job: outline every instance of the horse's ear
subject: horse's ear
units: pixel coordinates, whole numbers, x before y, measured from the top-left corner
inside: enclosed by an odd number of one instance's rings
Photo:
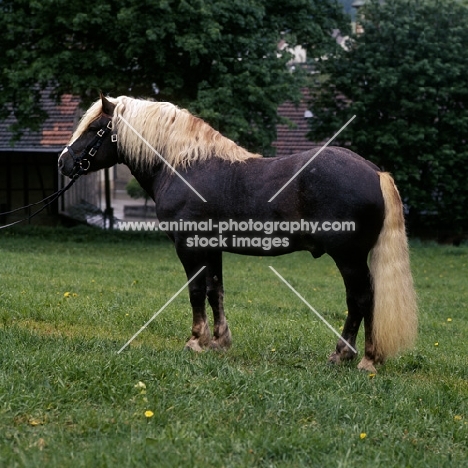
[[[100,92],[100,96],[102,105],[102,112],[107,115],[111,117],[113,116],[115,106],[116,105],[111,102],[101,93]]]

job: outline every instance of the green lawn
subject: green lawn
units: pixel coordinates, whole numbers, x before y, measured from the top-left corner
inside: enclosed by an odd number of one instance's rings
[[[468,467],[468,376],[467,353],[468,331],[468,246],[454,247],[412,243],[412,263],[420,305],[420,334],[416,349],[381,366],[375,376],[356,370],[357,362],[333,368],[325,364],[337,338],[267,267],[272,264],[337,330],[343,325],[346,309],[343,284],[333,262],[327,256],[315,261],[306,252],[275,258],[248,257],[224,255],[226,309],[235,344],[227,353],[206,352],[199,355],[182,351],[190,332],[191,316],[187,292],[183,292],[122,354],[116,352],[187,280],[171,244],[160,237],[79,229],[0,230],[0,467],[224,467]],[[363,341],[361,334],[357,344],[362,355]]]

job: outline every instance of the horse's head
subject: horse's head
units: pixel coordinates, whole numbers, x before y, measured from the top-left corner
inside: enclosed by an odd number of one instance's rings
[[[65,147],[60,156],[58,162],[58,167],[62,174],[71,178],[104,168],[110,167],[118,162],[118,156],[116,140],[116,134],[112,132],[112,121],[115,105],[101,94],[101,99],[86,113],[72,138],[70,144]]]

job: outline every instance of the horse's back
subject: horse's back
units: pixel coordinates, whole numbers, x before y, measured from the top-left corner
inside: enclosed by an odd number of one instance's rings
[[[285,210],[295,214],[312,214],[324,220],[330,215],[342,217],[346,215],[351,217],[358,216],[367,210],[383,211],[383,200],[380,186],[379,167],[348,149],[337,147],[328,147],[323,150],[315,148],[305,152],[278,158],[268,158],[253,160],[243,169],[246,189],[256,191],[261,200],[277,193],[270,205],[281,211]]]
[[[353,245],[354,249],[361,247],[363,251],[368,251],[375,243],[382,227],[385,210],[384,203],[380,186],[379,170],[378,166],[347,149],[335,147],[326,149],[315,157],[318,150],[313,150],[297,156],[307,160],[314,159],[299,176],[298,189],[302,199],[302,205],[305,209],[304,216],[312,216],[322,223],[328,221],[337,229],[319,233],[314,239],[323,243],[325,252],[344,251]]]
[[[238,167],[239,174],[235,175],[236,180],[237,194],[250,205],[247,209],[252,215],[271,216],[275,219],[296,220],[305,220],[316,223],[317,229],[312,235],[303,235],[295,239],[298,249],[305,248],[317,256],[325,252],[340,255],[344,252],[359,251],[367,253],[375,243],[382,227],[385,210],[380,184],[379,167],[353,152],[344,148],[336,147],[328,147],[324,149],[315,148],[305,152],[283,157],[251,160]]]

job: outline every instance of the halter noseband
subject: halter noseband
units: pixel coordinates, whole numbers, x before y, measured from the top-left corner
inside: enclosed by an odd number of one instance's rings
[[[91,162],[89,158],[93,158],[102,144],[107,135],[112,132],[111,139],[113,143],[117,143],[117,134],[112,131],[112,120],[109,120],[107,124],[98,130],[94,138],[78,156],[70,146],[66,146],[65,148],[72,158],[74,162],[73,172],[70,177],[75,178],[87,173],[91,165]]]

